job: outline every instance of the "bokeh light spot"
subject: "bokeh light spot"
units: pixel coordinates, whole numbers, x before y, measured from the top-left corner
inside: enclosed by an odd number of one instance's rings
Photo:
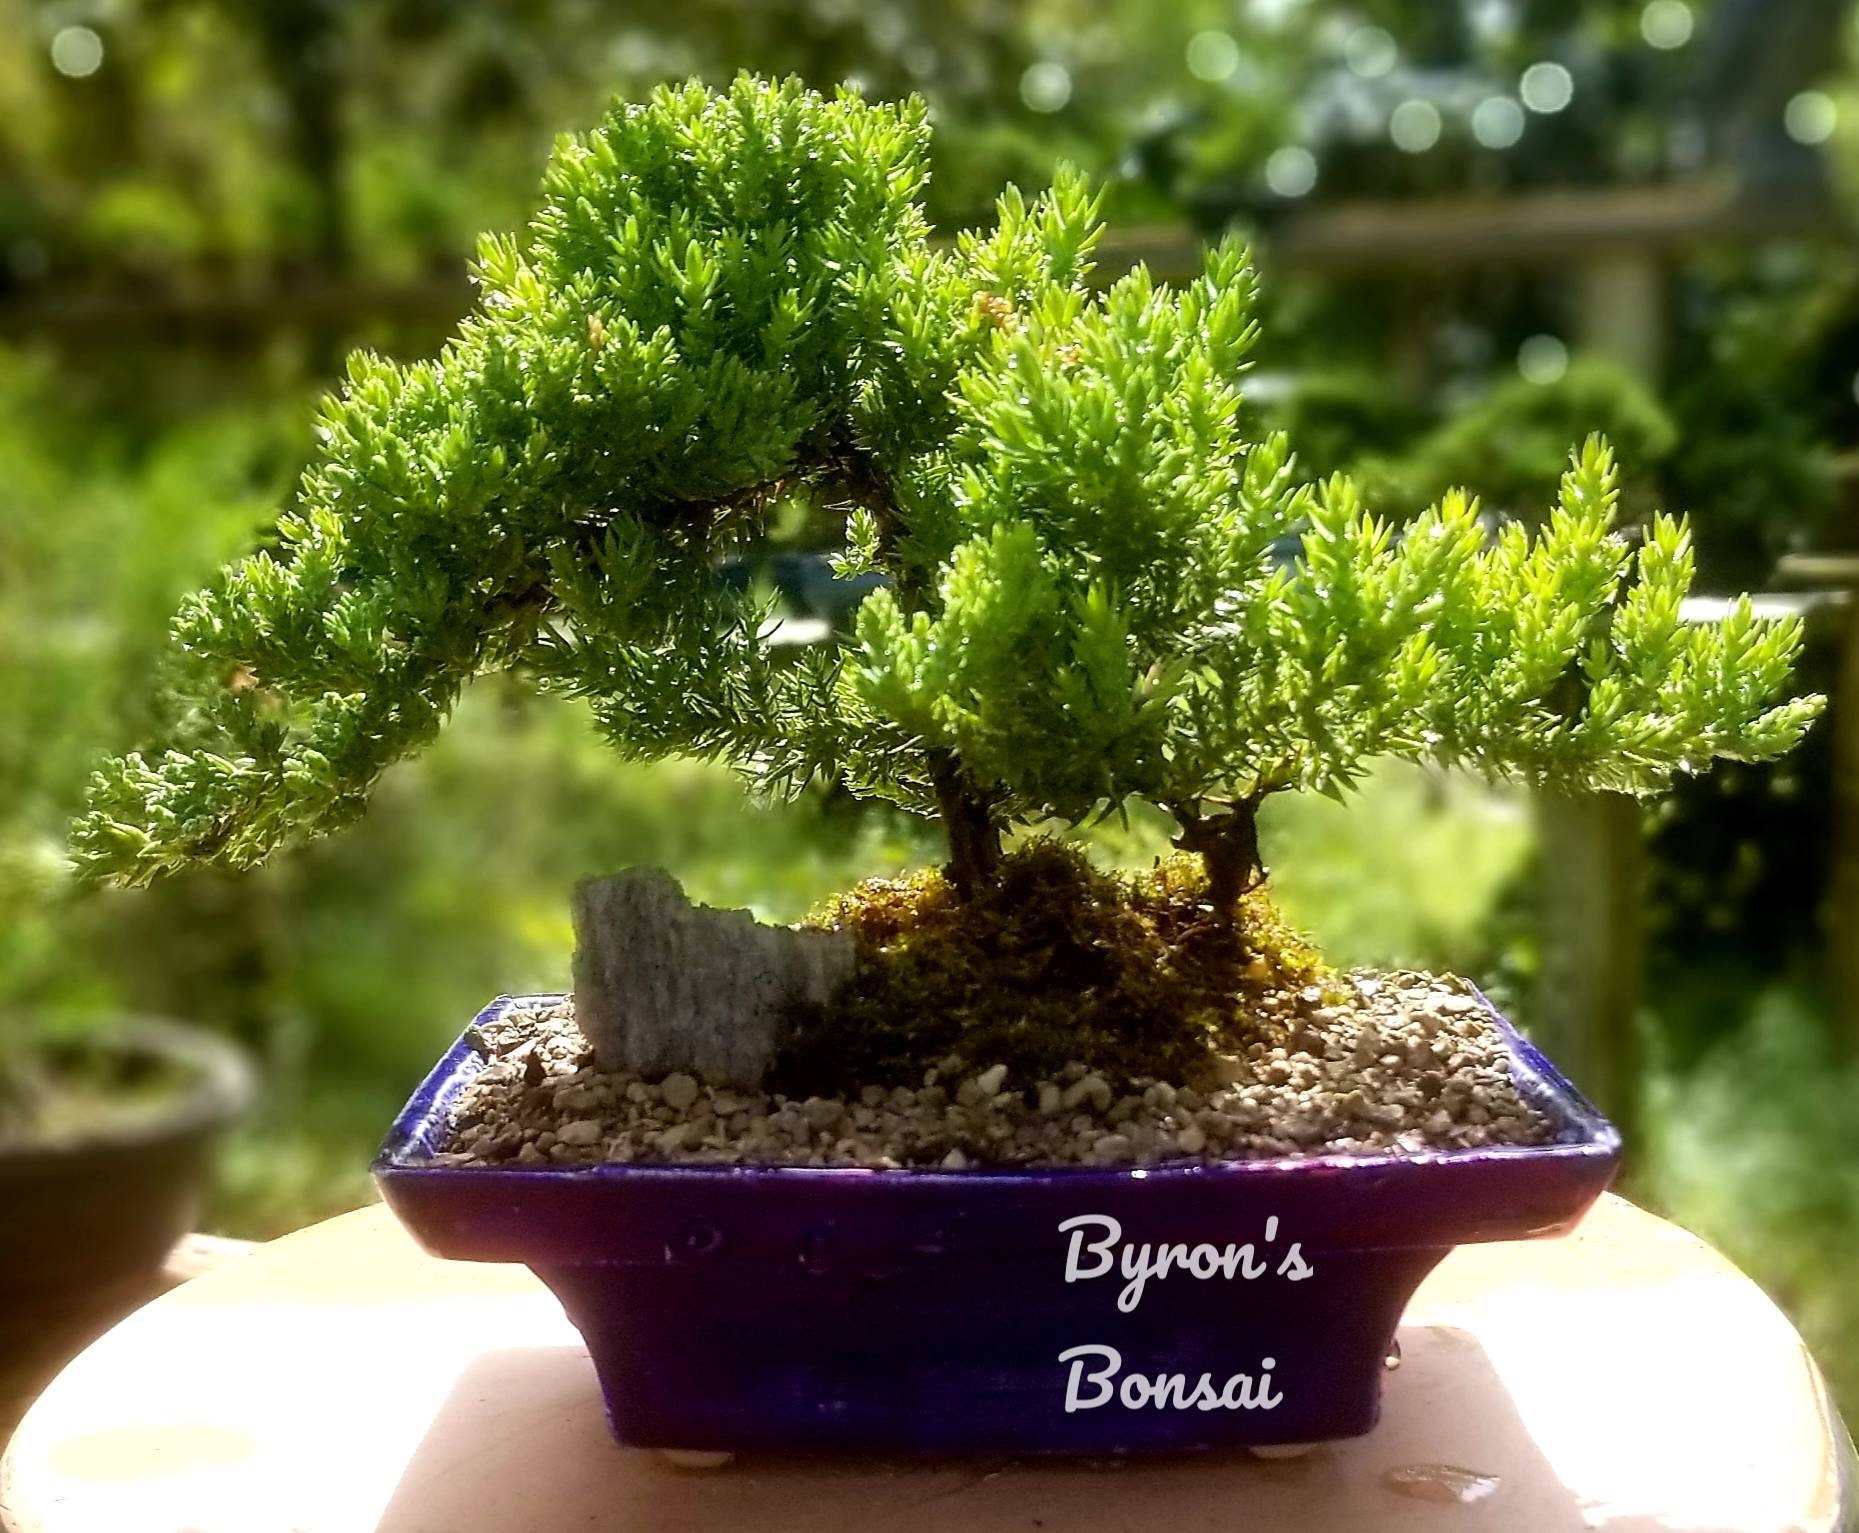
[[[1344,43],[1344,59],[1349,68],[1360,77],[1373,78],[1385,75],[1393,69],[1398,60],[1398,48],[1391,34],[1379,26],[1360,26],[1351,31]]]
[[[1517,369],[1523,378],[1532,384],[1549,385],[1559,381],[1567,371],[1569,360],[1568,348],[1560,338],[1547,334],[1537,334],[1526,339],[1519,348],[1517,355]]]
[[[1656,49],[1671,50],[1683,47],[1693,36],[1695,20],[1691,7],[1683,0],[1649,0],[1640,16],[1640,31],[1645,42]]]
[[[1270,190],[1276,195],[1287,198],[1303,197],[1314,188],[1318,175],[1317,161],[1311,151],[1299,145],[1286,145],[1277,149],[1268,157],[1265,167],[1265,177]]]
[[[1574,81],[1567,68],[1555,62],[1541,61],[1529,66],[1521,76],[1519,91],[1523,104],[1531,110],[1539,113],[1553,114],[1567,107],[1573,97]]]
[[[1520,104],[1512,98],[1494,95],[1479,103],[1471,115],[1471,130],[1476,141],[1488,149],[1508,149],[1520,141],[1525,128],[1525,114]]]
[[[1065,66],[1054,61],[1040,61],[1029,66],[1023,73],[1020,84],[1021,97],[1027,107],[1036,112],[1049,114],[1060,111],[1071,99],[1073,87],[1071,75]]]
[[[1838,109],[1833,99],[1822,91],[1806,91],[1797,94],[1789,100],[1784,111],[1784,127],[1790,139],[1805,145],[1816,145],[1826,142],[1834,133],[1838,120]]]
[[[1418,154],[1431,149],[1441,137],[1442,121],[1438,109],[1431,102],[1417,98],[1403,101],[1390,113],[1389,134],[1396,147],[1406,152]]]
[[[1202,81],[1217,82],[1229,79],[1238,69],[1240,62],[1240,46],[1230,34],[1216,30],[1205,30],[1194,34],[1186,47],[1186,64],[1190,73]]]
[[[72,78],[83,78],[94,74],[101,66],[104,55],[104,45],[98,33],[88,26],[72,25],[61,28],[53,37],[50,46],[51,63],[59,73]]]

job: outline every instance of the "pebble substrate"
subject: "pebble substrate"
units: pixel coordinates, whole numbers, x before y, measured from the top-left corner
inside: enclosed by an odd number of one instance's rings
[[[1352,1004],[1326,1005],[1316,987],[1267,1002],[1283,1045],[1256,1044],[1214,1060],[1203,1078],[1185,1086],[1142,1077],[1116,1082],[1075,1063],[1051,1079],[1015,1082],[1005,1066],[945,1057],[914,1086],[867,1086],[851,1097],[806,1097],[713,1087],[681,1072],[652,1082],[624,1072],[600,1071],[568,1003],[537,1010],[514,1009],[477,1035],[487,1062],[455,1104],[448,1141],[433,1159],[444,1164],[586,1165],[606,1162],[765,1163],[876,1168],[1150,1164],[1175,1159],[1431,1150],[1545,1142],[1554,1136],[1548,1119],[1520,1098],[1509,1075],[1507,1052],[1485,1009],[1454,980],[1404,973],[1351,977]]]

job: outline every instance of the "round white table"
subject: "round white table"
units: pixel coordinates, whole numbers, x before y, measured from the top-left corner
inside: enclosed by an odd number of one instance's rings
[[[28,1412],[0,1465],[0,1521],[10,1533],[586,1533],[803,1533],[1027,1530],[1324,1533],[1574,1533],[1842,1533],[1854,1525],[1851,1445],[1793,1328],[1752,1283],[1692,1236],[1610,1196],[1566,1239],[1459,1249],[1422,1286],[1400,1331],[1402,1365],[1387,1377],[1383,1420],[1372,1434],[1278,1461],[1237,1454],[1163,1460],[912,1462],[748,1457],[700,1472],[609,1440],[590,1361],[553,1299],[523,1268],[442,1262],[422,1254],[382,1207],[361,1210],[285,1238],[146,1305],[75,1359]]]

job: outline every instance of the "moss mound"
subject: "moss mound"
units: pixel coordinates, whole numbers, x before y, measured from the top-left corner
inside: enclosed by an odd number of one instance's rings
[[[860,948],[861,972],[830,1005],[791,1015],[775,1074],[777,1088],[805,1094],[873,1085],[920,1084],[924,1069],[952,1052],[975,1064],[1006,1063],[1016,1078],[1048,1077],[1075,1060],[1118,1080],[1142,1074],[1186,1080],[1214,1054],[1261,1038],[1256,1001],[1268,992],[1336,983],[1313,949],[1286,925],[1262,891],[1246,896],[1237,926],[1223,929],[1212,917],[1199,858],[1177,855],[1136,876],[1105,873],[1063,843],[1037,840],[1005,857],[996,884],[975,900],[961,901],[939,871],[864,883],[815,914],[810,924],[850,929]]]

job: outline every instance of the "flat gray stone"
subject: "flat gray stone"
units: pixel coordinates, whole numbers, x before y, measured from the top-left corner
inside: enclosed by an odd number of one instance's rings
[[[642,869],[582,879],[574,890],[573,913],[576,943],[573,965],[576,1016],[603,1070],[629,1070],[649,1077],[684,1070],[715,1086],[757,1087],[773,1062],[780,1017],[796,1001],[827,1003],[857,967],[851,934],[761,924],[750,912],[693,905],[674,878],[660,869]]]

